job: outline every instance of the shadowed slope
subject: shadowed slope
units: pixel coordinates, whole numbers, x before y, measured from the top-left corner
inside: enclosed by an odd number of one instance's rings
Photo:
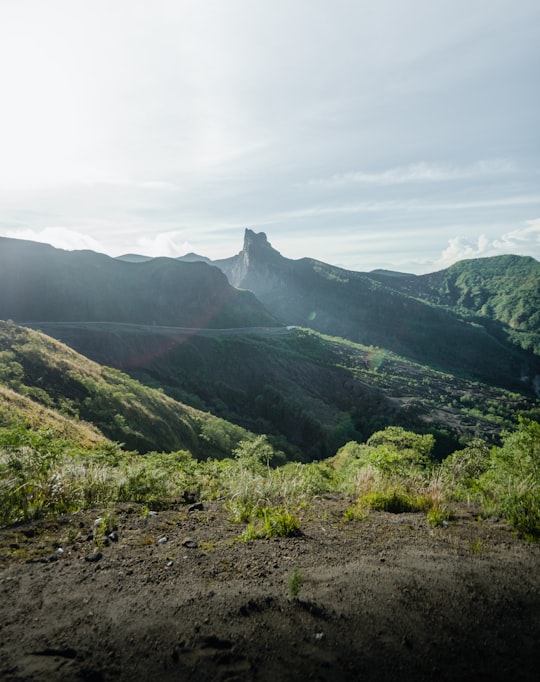
[[[412,286],[422,278],[377,273],[369,274],[344,270],[309,258],[293,260],[282,257],[268,242],[265,235],[246,230],[244,248],[236,257],[214,262],[225,273],[233,285],[251,290],[273,314],[287,324],[307,326],[315,330],[361,343],[385,348],[425,364],[456,373],[478,378],[489,383],[523,390],[527,384],[532,391],[533,377],[540,373],[540,359],[507,340],[501,322],[478,317],[464,316],[456,309],[447,309],[434,300],[419,300],[418,289]]]
[[[272,326],[278,324],[251,293],[234,289],[218,269],[200,262],[184,263],[173,259],[161,258],[135,263],[118,260],[89,251],[67,252],[42,244],[0,237],[0,318],[20,321],[109,321],[196,327],[233,327]]]

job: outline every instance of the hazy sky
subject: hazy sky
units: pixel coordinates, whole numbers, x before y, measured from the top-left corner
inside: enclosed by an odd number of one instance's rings
[[[241,250],[244,227],[266,232],[272,245],[289,258],[308,256],[360,271],[383,267],[419,273],[436,270],[462,258],[510,253],[540,257],[540,0],[0,0],[0,235],[39,240],[67,248],[90,248],[117,256],[127,252],[173,256],[192,251],[214,258],[230,256]]]

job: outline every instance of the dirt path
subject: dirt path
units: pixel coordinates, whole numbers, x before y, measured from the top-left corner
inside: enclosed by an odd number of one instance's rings
[[[535,680],[540,664],[540,546],[523,543],[501,522],[477,521],[471,511],[463,510],[447,528],[431,529],[422,514],[372,514],[365,520],[344,524],[340,518],[347,502],[337,496],[317,501],[303,523],[301,537],[235,542],[242,528],[229,523],[219,503],[206,504],[202,510],[188,512],[186,506],[145,516],[136,504],[116,510],[117,533],[106,547],[97,547],[91,536],[95,514],[74,515],[59,519],[0,530],[0,679],[10,682],[33,680],[273,681],[278,680]],[[290,596],[288,582],[296,567],[305,580],[296,598]]]

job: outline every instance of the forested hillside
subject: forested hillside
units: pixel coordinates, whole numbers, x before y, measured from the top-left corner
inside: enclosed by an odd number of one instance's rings
[[[0,322],[0,417],[5,424],[21,418],[35,427],[50,427],[60,434],[83,443],[92,443],[112,439],[141,452],[187,450],[195,456],[228,456],[237,442],[248,435],[244,429],[178,402],[161,392],[143,385],[115,369],[98,365],[55,340],[40,333],[8,323]]]
[[[531,257],[506,255],[502,256],[461,261],[442,271],[417,277],[411,276],[395,277],[390,281],[388,276],[378,276],[379,281],[384,281],[395,288],[431,303],[453,309],[462,314],[473,314],[501,323],[500,332],[517,345],[540,355],[540,263]],[[493,324],[492,328],[496,334],[497,327]]]
[[[42,329],[100,363],[122,369],[146,384],[161,388],[174,398],[212,413],[259,433],[269,434],[281,440],[281,447],[290,457],[308,459],[330,456],[349,439],[364,440],[383,426],[395,424],[437,434],[439,455],[445,454],[475,435],[496,439],[501,429],[514,423],[518,412],[533,413],[538,403],[534,398],[428,368],[383,350],[321,335],[307,329],[205,331],[197,333],[141,326],[105,324],[43,324]]]

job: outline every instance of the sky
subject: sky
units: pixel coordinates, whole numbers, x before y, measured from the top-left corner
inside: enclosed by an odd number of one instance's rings
[[[421,274],[446,267],[460,259],[512,253],[540,258],[540,2],[534,0],[84,0],[0,0],[0,235],[42,241],[64,249],[90,249],[116,256],[127,253],[175,257],[192,251],[214,259],[235,255],[241,250],[245,228],[266,233],[271,244],[288,258],[310,257],[353,270],[391,269]]]

